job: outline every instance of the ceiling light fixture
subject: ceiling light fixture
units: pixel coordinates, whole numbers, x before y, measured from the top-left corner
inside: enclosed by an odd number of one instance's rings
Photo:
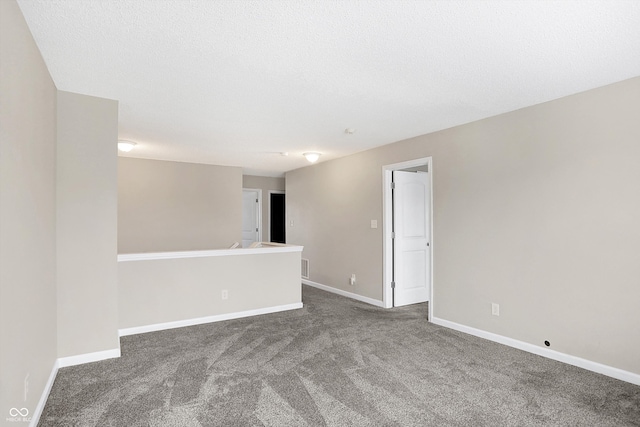
[[[312,163],[316,162],[319,158],[321,154],[316,152],[308,152],[303,154],[304,156],[308,161]]]
[[[350,135],[355,133],[356,130],[353,128],[346,128],[345,131],[345,133]]]
[[[125,140],[118,140],[118,149],[121,151],[126,152],[130,152],[136,145],[136,143],[131,141]]]

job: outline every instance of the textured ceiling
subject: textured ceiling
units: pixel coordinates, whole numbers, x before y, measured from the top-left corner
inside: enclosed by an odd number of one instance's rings
[[[120,100],[119,137],[136,141],[139,145],[128,156],[245,167],[245,173],[275,176],[307,164],[301,154],[307,151],[321,151],[322,161],[513,110],[640,75],[640,1],[508,1],[294,0],[290,1],[202,0],[17,0],[58,89]],[[353,135],[344,134],[345,127],[357,129]],[[287,158],[277,153],[290,152]]]

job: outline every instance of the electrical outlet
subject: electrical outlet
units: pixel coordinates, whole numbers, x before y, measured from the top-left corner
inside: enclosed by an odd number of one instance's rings
[[[222,290],[222,292],[221,296],[222,300],[227,300],[228,298],[228,290]]]
[[[499,310],[499,304],[495,303],[492,303],[492,315],[498,316],[500,315]]]
[[[378,225],[377,220],[371,220],[370,225],[371,229],[377,229],[378,227]]]
[[[354,286],[356,283],[356,275],[354,274],[353,273],[350,279],[350,285]]]

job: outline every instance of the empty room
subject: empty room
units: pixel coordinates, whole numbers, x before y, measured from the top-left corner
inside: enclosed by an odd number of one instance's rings
[[[633,0],[450,0],[0,0],[0,424],[10,426],[640,426],[640,2]]]

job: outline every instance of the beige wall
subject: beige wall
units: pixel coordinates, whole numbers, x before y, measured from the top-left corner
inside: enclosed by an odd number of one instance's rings
[[[57,198],[57,265],[58,329],[58,356],[63,357],[119,348],[117,329],[117,155],[118,103],[115,101],[60,91],[58,95]]]
[[[242,168],[118,157],[118,253],[129,253],[213,249],[229,247],[233,243],[241,240],[242,180]]]
[[[378,300],[382,300],[382,202],[381,165],[388,159],[382,156],[378,159],[375,149],[357,155],[326,162],[286,173],[286,189],[287,243],[304,246],[302,257],[309,260],[310,280]],[[356,274],[357,279],[355,287],[348,284],[352,274]],[[371,219],[378,221],[379,229],[370,229]]]
[[[56,324],[55,227],[56,89],[16,2],[2,0],[0,6],[0,287],[0,419],[4,421],[12,407],[26,408],[33,414],[56,360]],[[25,381],[28,389],[25,400]]]
[[[279,253],[215,256],[194,258],[124,261],[119,262],[119,294],[120,328],[130,328],[252,310],[301,303],[300,268],[300,252]],[[228,299],[222,300],[222,290],[228,290]]]
[[[263,241],[270,241],[270,198],[269,191],[285,191],[285,179],[283,178],[243,175],[243,188],[260,189],[262,190],[262,230]]]
[[[294,220],[295,227],[288,227],[288,242],[305,246],[303,256],[311,261],[311,280],[376,299],[382,299],[382,229],[369,229],[370,219],[382,220],[382,166],[431,155],[433,159],[434,221],[434,316],[543,347],[543,340],[551,341],[551,349],[640,374],[640,341],[638,337],[640,289],[640,196],[640,120],[640,78],[633,79],[557,100],[287,173],[287,221]],[[500,317],[491,316],[491,302],[500,303]],[[348,274],[358,273],[358,285],[349,288]]]

